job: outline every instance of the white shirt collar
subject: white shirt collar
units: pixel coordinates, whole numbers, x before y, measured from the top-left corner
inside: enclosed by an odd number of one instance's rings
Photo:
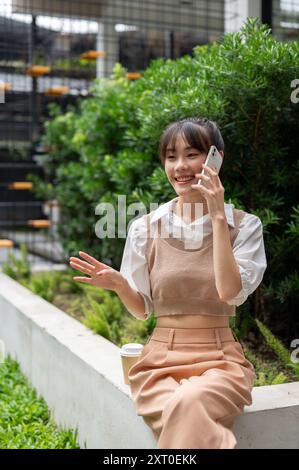
[[[153,211],[151,220],[154,222],[160,218],[164,216],[172,210],[173,205],[178,198],[179,197],[177,197],[173,199],[164,204],[160,205],[158,208]],[[227,220],[227,223],[234,228],[235,227],[233,213],[234,204],[224,202],[225,215]],[[209,214],[206,214],[208,217],[209,219]]]

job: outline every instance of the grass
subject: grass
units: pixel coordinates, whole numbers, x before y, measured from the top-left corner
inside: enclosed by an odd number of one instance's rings
[[[27,379],[21,371],[18,363],[9,356],[7,356],[3,363],[0,364],[0,449],[80,449],[79,444],[77,442],[77,431],[61,429],[55,424],[51,418],[46,402],[42,397],[38,397],[36,392],[30,385]]]

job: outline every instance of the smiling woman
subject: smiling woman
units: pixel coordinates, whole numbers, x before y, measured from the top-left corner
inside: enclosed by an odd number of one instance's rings
[[[128,376],[137,412],[151,428],[157,441],[157,448],[206,448],[215,449],[234,448],[237,442],[231,428],[235,417],[242,413],[244,406],[251,404],[251,394],[255,377],[254,367],[245,357],[242,347],[229,325],[229,319],[235,315],[236,306],[242,304],[261,282],[266,265],[261,222],[258,218],[224,202],[224,189],[219,175],[204,164],[210,148],[213,144],[224,158],[224,143],[217,124],[205,118],[188,118],[170,124],[164,131],[160,140],[159,155],[167,177],[179,197],[170,201],[132,223],[125,246],[121,268],[121,272],[136,291],[143,297],[146,306],[145,320],[153,310],[157,317],[156,326],[138,362],[131,367]],[[181,225],[187,230],[178,234]],[[205,168],[205,175],[200,174]]]

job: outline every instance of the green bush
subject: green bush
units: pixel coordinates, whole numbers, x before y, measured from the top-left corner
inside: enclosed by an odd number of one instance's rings
[[[282,372],[279,369],[276,365],[268,365],[259,357],[250,350],[244,346],[244,353],[246,358],[254,365],[256,376],[256,378],[254,382],[254,386],[258,386],[273,385],[283,383],[285,383],[289,381],[287,376]]]
[[[43,398],[37,396],[36,392],[30,385],[27,379],[21,371],[18,363],[9,356],[8,356],[1,365],[0,370],[0,449],[79,449],[77,442],[77,431],[63,429],[59,429],[52,420],[46,403]]]
[[[140,79],[132,83],[125,79],[126,71],[117,63],[111,79],[98,79],[93,86],[93,97],[82,101],[78,107],[61,116],[58,108],[53,109],[53,118],[46,124],[43,142],[48,146],[51,159],[48,164],[54,172],[54,193],[62,207],[61,236],[65,247],[71,255],[82,249],[115,268],[119,269],[125,238],[97,238],[94,231],[97,218],[95,208],[99,202],[111,202],[117,207],[117,194],[127,194],[127,203],[143,201],[149,211],[151,201],[163,203],[176,195],[166,178],[158,159],[158,143],[163,129],[172,121],[195,115],[207,116],[218,122],[226,143],[225,165],[222,178],[226,202],[232,202],[237,207],[259,216],[263,223],[268,266],[263,282],[245,304],[239,307],[236,327],[242,336],[252,327],[252,318],[258,318],[270,325],[274,332],[291,338],[294,330],[299,293],[297,272],[298,260],[299,209],[296,192],[299,166],[297,158],[297,134],[299,106],[291,102],[291,82],[299,76],[299,42],[281,43],[272,36],[268,27],[250,18],[239,33],[226,34],[221,41],[208,45],[195,47],[193,57],[187,55],[177,60],[159,59],[153,61]]]
[[[87,326],[93,330],[97,333],[109,340],[111,340],[111,336],[109,324],[107,320],[107,312],[106,308],[105,303],[100,304],[93,299],[90,295],[88,295],[89,306],[87,307],[83,305],[83,309],[86,318],[84,322],[86,326]]]
[[[291,353],[273,334],[262,322],[256,319],[256,323],[260,332],[264,338],[268,347],[273,351],[284,366],[292,368],[296,376],[299,377],[299,363],[295,363],[291,362]]]
[[[28,251],[26,245],[22,244],[20,246],[20,257],[18,257],[13,253],[8,253],[8,261],[4,262],[2,267],[4,273],[16,280],[22,279],[29,280],[31,273],[31,269],[30,264],[28,258]]]

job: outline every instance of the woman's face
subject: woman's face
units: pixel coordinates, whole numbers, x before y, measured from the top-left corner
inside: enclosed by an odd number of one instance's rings
[[[165,165],[165,171],[168,179],[178,195],[183,195],[187,193],[199,193],[191,187],[192,184],[196,184],[199,179],[195,177],[195,173],[201,173],[202,169],[202,164],[205,162],[207,154],[202,152],[197,149],[193,148],[185,141],[181,135],[178,135],[177,137],[175,150],[171,148],[169,143],[166,150]]]

